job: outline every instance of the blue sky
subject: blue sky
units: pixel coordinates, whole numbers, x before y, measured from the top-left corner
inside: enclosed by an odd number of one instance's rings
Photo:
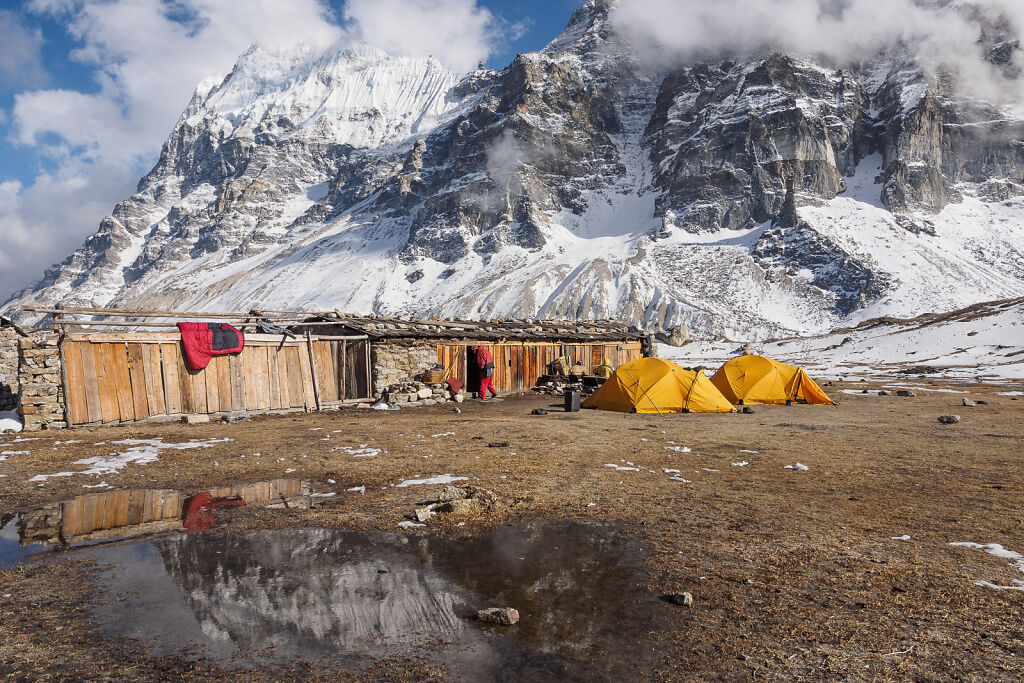
[[[289,44],[297,39],[329,42],[345,35],[387,47],[397,45],[433,54],[460,71],[482,58],[490,68],[503,69],[517,53],[538,50],[557,35],[582,0],[335,0],[245,0],[0,0],[0,175],[0,301],[40,278],[45,268],[72,253],[117,203],[130,195],[138,179],[153,166],[163,142],[197,82],[205,76],[226,73],[235,57],[251,42]]]

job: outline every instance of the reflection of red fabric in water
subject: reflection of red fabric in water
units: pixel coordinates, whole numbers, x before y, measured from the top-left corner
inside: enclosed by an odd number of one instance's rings
[[[208,529],[214,524],[214,514],[208,510],[213,508],[227,506],[245,506],[244,500],[238,499],[214,499],[208,490],[194,495],[185,501],[183,525],[187,533]]]

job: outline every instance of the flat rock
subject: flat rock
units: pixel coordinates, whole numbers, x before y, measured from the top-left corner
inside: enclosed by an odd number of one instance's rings
[[[429,399],[433,395],[433,391],[429,388],[424,387],[418,390],[416,394],[417,398],[422,399]]]
[[[425,522],[429,520],[434,514],[432,510],[426,507],[416,508],[414,514],[416,521],[421,522]]]
[[[190,414],[181,416],[181,422],[185,424],[193,425],[206,423],[210,423],[210,416],[205,414]]]
[[[965,398],[962,399],[962,405],[965,407],[974,407],[978,404],[976,402],[965,397]]]
[[[756,412],[753,406],[745,405],[742,408],[741,412],[745,414],[752,414]]]
[[[907,390],[898,390],[896,393],[897,396],[906,397],[914,397],[917,395],[913,391]]]
[[[507,607],[500,608],[493,607],[477,611],[477,619],[482,622],[503,625],[513,625],[519,622],[520,616],[517,610],[513,608]]]
[[[943,415],[938,417],[938,422],[942,424],[953,424],[959,422],[961,419],[959,415],[949,414],[951,415]]]

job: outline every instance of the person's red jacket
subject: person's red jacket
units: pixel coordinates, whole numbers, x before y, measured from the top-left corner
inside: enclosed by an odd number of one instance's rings
[[[476,351],[476,356],[479,369],[484,370],[488,363],[493,364],[493,356],[485,347],[479,346]]]

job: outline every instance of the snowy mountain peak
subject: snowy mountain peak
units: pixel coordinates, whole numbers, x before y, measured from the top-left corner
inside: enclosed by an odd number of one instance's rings
[[[616,2],[592,0],[577,11],[564,32],[542,51],[521,56],[503,70],[458,75],[431,59],[394,58],[362,45],[246,51],[227,78],[200,86],[137,194],[118,205],[83,247],[4,307],[14,315],[26,303],[157,306],[203,309],[296,308],[462,317],[618,318],[653,330],[685,324],[699,335],[751,338],[822,331],[873,315],[914,315],[1024,294],[1024,125],[994,104],[948,93],[943,81],[897,56],[841,65],[780,53],[662,67],[644,67],[610,28]]]

